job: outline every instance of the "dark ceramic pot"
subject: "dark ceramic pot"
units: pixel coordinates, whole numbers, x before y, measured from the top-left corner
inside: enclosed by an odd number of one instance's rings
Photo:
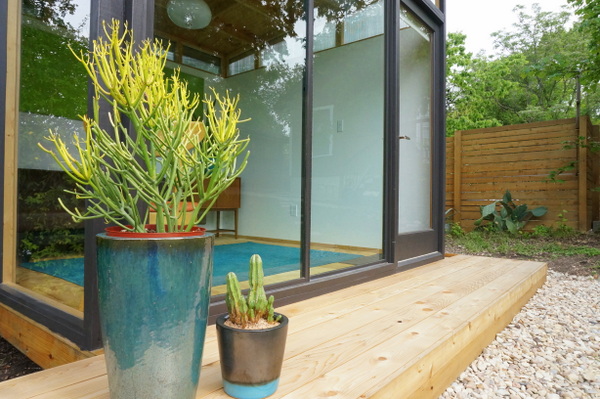
[[[98,279],[100,318],[107,369],[110,395],[111,399],[193,399],[196,395],[209,306],[212,274],[212,260],[214,236],[199,234],[180,237],[146,238],[150,235],[134,238],[114,237],[101,234],[97,236],[98,254]]]
[[[217,334],[219,349],[224,390],[230,396],[240,399],[260,399],[272,395],[277,389],[282,366],[288,327],[288,317],[281,315],[280,324],[270,329],[254,330],[244,330],[230,327],[225,325],[228,315],[222,315],[216,319]]]

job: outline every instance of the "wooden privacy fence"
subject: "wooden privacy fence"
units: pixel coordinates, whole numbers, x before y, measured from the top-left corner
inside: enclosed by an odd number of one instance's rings
[[[592,221],[600,220],[599,194],[592,189],[600,186],[600,154],[592,152],[587,145],[589,140],[599,141],[599,127],[592,125],[588,116],[579,117],[579,125],[576,118],[463,131],[457,131],[454,137],[447,138],[446,165],[446,209],[451,209],[452,219],[466,230],[471,230],[475,227],[473,222],[480,217],[480,206],[502,198],[505,191],[509,189],[516,204],[527,204],[529,208],[543,206],[548,208],[547,214],[538,220],[532,221],[526,226],[528,230],[539,224],[550,226],[562,223],[581,231],[592,229]],[[562,173],[556,178],[565,181],[561,183],[550,181],[550,173],[571,164],[573,168]],[[565,149],[565,142],[576,143],[579,136],[583,145]]]

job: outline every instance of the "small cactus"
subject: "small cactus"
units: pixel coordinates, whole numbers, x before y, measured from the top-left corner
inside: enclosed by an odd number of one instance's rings
[[[249,324],[257,323],[260,319],[264,319],[271,324],[279,321],[280,317],[275,317],[273,304],[275,299],[272,295],[267,299],[264,287],[264,275],[261,257],[256,253],[250,258],[249,267],[249,282],[250,290],[246,299],[243,295],[236,275],[232,272],[228,273],[226,277],[226,283],[227,291],[225,300],[231,322],[244,328]]]
[[[227,293],[225,300],[227,308],[230,315],[230,320],[237,324],[245,326],[248,321],[248,306],[244,297],[241,291],[240,286],[235,273],[231,272],[226,275]]]

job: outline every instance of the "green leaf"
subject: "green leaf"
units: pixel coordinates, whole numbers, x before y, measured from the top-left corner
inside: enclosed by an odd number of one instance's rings
[[[518,230],[518,224],[509,219],[507,220],[506,221],[506,226],[508,231],[512,234],[517,234]]]
[[[482,207],[481,208],[482,219],[484,219],[484,220],[494,214],[496,210],[496,202],[492,203]]]
[[[519,205],[514,209],[513,214],[514,215],[513,220],[518,221],[520,221],[524,219],[529,211],[527,205],[523,204]]]

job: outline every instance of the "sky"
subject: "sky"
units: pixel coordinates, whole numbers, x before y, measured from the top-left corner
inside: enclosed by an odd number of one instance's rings
[[[517,4],[525,5],[525,11],[531,11],[531,4],[540,3],[542,11],[560,12],[563,5],[568,6],[567,0],[446,0],[446,24],[447,32],[452,33],[461,32],[466,34],[466,50],[475,54],[482,50],[488,55],[494,54],[493,41],[490,33],[502,30],[512,31],[513,24],[517,22],[517,14],[512,11]]]

